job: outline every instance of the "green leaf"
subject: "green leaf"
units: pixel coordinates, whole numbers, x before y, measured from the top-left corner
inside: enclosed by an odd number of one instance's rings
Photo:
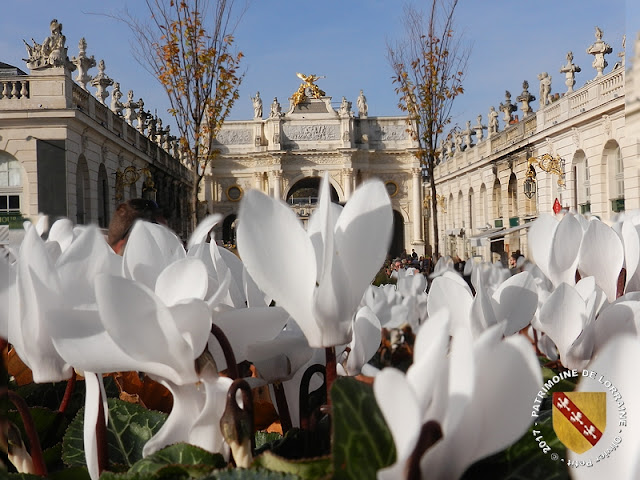
[[[44,407],[31,407],[29,410],[33,420],[41,445],[43,449],[49,448],[59,442],[63,436],[68,423],[63,415]],[[16,425],[19,429],[24,442],[28,442],[24,428],[22,419],[19,413],[15,410],[9,410],[6,414],[8,419]]]
[[[252,469],[247,470],[245,469],[228,469],[215,472],[205,477],[200,478],[197,480],[300,480],[300,477],[296,475],[260,469]]]
[[[107,439],[108,445],[108,455],[110,464],[120,464],[129,467],[142,458],[142,450],[146,442],[159,430],[166,420],[167,414],[150,410],[135,404],[125,402],[118,399],[109,399]],[[86,466],[83,437],[83,422],[84,408],[82,408],[70,424],[63,440],[63,453],[62,457],[65,463],[70,466]]]
[[[333,410],[333,451],[334,479],[375,479],[377,471],[392,464],[397,456],[393,439],[375,399],[372,387],[349,377],[341,377],[336,380],[332,387],[331,394]]]
[[[329,478],[332,472],[331,457],[323,457],[310,459],[294,460],[286,459],[276,455],[270,451],[266,451],[254,460],[252,467],[261,467],[271,471],[295,475],[295,478],[300,478],[306,480],[312,480]]]
[[[224,468],[227,464],[222,455],[218,453],[214,454],[195,446],[184,443],[180,443],[172,445],[136,462],[129,470],[130,473],[150,473],[155,472],[168,465],[178,465],[182,467],[196,466],[211,470],[215,468]],[[184,468],[188,471],[190,469]]]
[[[257,431],[255,434],[255,448],[258,449],[264,446],[277,441],[283,438],[283,436],[276,432],[271,432]]]

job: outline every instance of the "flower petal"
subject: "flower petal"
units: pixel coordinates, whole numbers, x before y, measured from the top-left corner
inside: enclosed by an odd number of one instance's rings
[[[585,234],[579,254],[580,258],[578,266],[581,276],[594,276],[598,285],[605,293],[610,302],[616,300],[617,283],[624,261],[624,250],[619,236],[607,225],[597,219],[591,221]]]
[[[470,313],[473,299],[469,291],[463,287],[460,283],[445,276],[441,276],[434,279],[431,286],[428,297],[427,306],[429,316],[433,315],[439,310],[445,308],[449,310],[450,314],[450,332],[459,327],[464,327],[470,330]]]
[[[247,269],[262,291],[272,298],[298,322],[308,338],[315,339],[320,338],[320,331],[311,313],[311,308],[316,280],[316,262],[314,249],[295,213],[285,204],[269,197],[255,190],[249,190],[243,198],[239,214],[240,220],[237,231],[238,250]]]
[[[495,314],[497,321],[505,323],[505,328],[504,335],[507,336],[514,334],[527,326],[531,321],[537,309],[538,301],[537,289],[533,277],[527,272],[520,272],[501,284],[499,288],[495,291],[492,297],[493,310]]]
[[[155,292],[163,301],[166,305],[170,306],[187,299],[204,299],[207,293],[208,287],[208,276],[206,268],[201,260],[191,257],[185,257],[170,264],[158,275],[155,287]]]
[[[216,224],[218,224],[223,218],[222,214],[217,213],[208,216],[198,223],[198,224],[190,236],[187,245],[187,251],[191,250],[192,247],[198,244],[205,243],[209,234]],[[211,242],[216,242],[212,237]]]

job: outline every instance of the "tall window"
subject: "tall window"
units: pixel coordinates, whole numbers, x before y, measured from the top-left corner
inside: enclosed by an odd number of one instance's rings
[[[589,163],[583,151],[581,149],[575,153],[573,161],[575,166],[575,172],[576,188],[575,188],[578,210],[581,213],[589,213],[591,210],[591,201],[590,174]]]
[[[473,189],[470,189],[468,196],[468,229],[471,231],[474,227],[474,217],[473,213],[474,207],[474,194]]]
[[[517,181],[516,174],[512,173],[509,180],[508,189],[508,213],[509,217],[514,217],[518,216],[517,193]]]
[[[488,204],[487,203],[487,192],[485,184],[482,184],[480,191],[480,215],[478,224],[482,225],[484,227],[489,221],[489,217],[487,209]]]
[[[18,160],[4,152],[0,152],[0,213],[14,212],[17,213],[20,211],[20,200],[22,189],[21,168]]]
[[[90,197],[89,173],[86,161],[82,155],[78,161],[76,175],[76,222],[79,224],[84,224],[90,222]]]
[[[497,219],[501,218],[503,216],[502,209],[502,201],[501,186],[500,182],[497,178],[494,183],[493,190],[493,204],[494,218]]]
[[[104,228],[108,227],[109,221],[109,201],[110,197],[109,192],[108,178],[104,164],[101,164],[99,168],[98,175],[98,222],[100,227]]]

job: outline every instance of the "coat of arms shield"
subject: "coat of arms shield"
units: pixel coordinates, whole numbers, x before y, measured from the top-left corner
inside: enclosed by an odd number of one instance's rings
[[[552,418],[554,430],[559,440],[569,449],[578,454],[582,454],[596,445],[601,438],[606,427],[606,392],[554,392],[553,397]]]

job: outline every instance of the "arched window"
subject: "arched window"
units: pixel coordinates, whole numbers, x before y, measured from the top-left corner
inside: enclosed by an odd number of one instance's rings
[[[590,176],[590,172],[589,163],[583,151],[579,150],[574,155],[574,169],[576,185],[575,188],[576,197],[579,208],[579,212],[583,214],[591,212],[591,199]]]
[[[609,196],[612,212],[619,212],[624,210],[625,185],[624,178],[624,165],[620,147],[615,140],[610,140],[605,145],[603,153],[603,162],[607,167]]]
[[[474,227],[474,192],[472,187],[469,191],[468,196],[468,228],[470,232]]]
[[[90,222],[90,192],[89,173],[86,161],[83,155],[78,160],[76,175],[76,222],[79,224],[85,224]]]
[[[503,215],[502,210],[502,200],[501,185],[499,179],[496,178],[493,187],[493,207],[494,217],[496,220],[501,219]]]
[[[487,195],[487,190],[485,184],[483,183],[480,189],[480,213],[477,224],[484,227],[489,221]]]
[[[518,216],[517,189],[517,180],[516,176],[513,172],[509,178],[508,191],[508,214],[510,218],[516,217]]]
[[[97,188],[98,196],[98,222],[100,227],[107,228],[109,224],[109,213],[110,209],[109,207],[110,199],[108,179],[107,173],[104,164],[101,164],[98,173],[98,184]]]
[[[0,213],[7,213],[9,212],[16,213],[20,212],[21,202],[22,186],[21,167],[19,161],[5,152],[0,152]]]

